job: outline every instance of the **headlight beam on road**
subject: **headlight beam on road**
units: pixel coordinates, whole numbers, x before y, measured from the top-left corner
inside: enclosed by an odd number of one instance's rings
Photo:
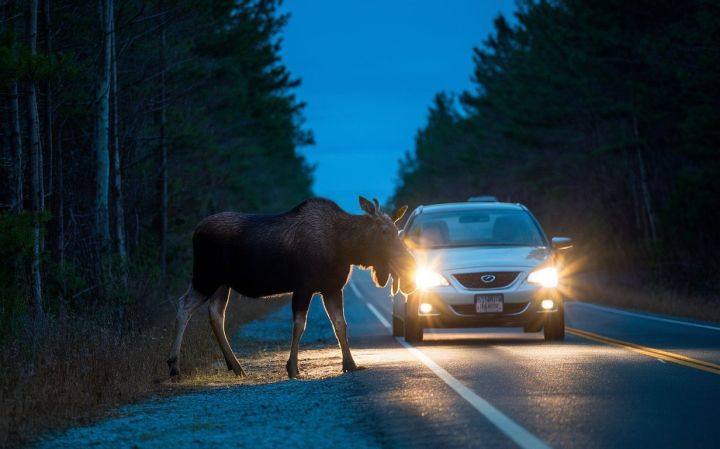
[[[524,449],[551,449],[551,447],[507,416],[483,398],[471,390],[441,367],[421,351],[405,341],[400,337],[396,337],[397,341],[408,350],[422,363],[496,427],[506,436],[520,447]],[[384,327],[391,330],[391,325],[371,303],[365,302],[370,311],[375,315]],[[351,287],[354,293],[358,292],[351,283]],[[358,299],[362,300],[362,296],[358,295]]]

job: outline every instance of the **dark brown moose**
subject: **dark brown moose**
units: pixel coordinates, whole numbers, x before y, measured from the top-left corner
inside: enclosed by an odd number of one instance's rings
[[[373,280],[378,287],[386,286],[391,274],[394,278],[392,290],[408,293],[415,289],[414,281],[415,261],[400,239],[395,224],[404,214],[408,206],[402,207],[389,216],[381,211],[378,202],[359,197],[360,205],[365,214],[349,215],[331,200],[316,198],[305,201],[286,213],[274,215],[248,214],[225,212],[213,215],[200,222],[193,233],[193,274],[191,286],[179,299],[176,321],[176,335],[167,361],[171,376],[179,375],[179,354],[185,328],[193,312],[208,300],[210,323],[228,366],[238,376],[245,375],[228,342],[224,329],[224,319],[231,289],[245,296],[261,297],[292,293],[293,329],[290,355],[286,367],[290,378],[298,376],[298,354],[299,342],[305,329],[307,312],[313,294],[320,293],[342,352],[342,368],[344,372],[358,369],[348,346],[343,305],[343,288],[349,278],[352,265],[371,268]]]

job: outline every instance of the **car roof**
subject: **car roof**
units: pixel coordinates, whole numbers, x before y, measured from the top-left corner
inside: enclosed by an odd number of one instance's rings
[[[490,209],[499,210],[528,210],[524,205],[517,203],[493,202],[459,202],[457,203],[447,203],[424,205],[418,207],[418,213],[438,212],[470,211],[475,210],[486,210]]]

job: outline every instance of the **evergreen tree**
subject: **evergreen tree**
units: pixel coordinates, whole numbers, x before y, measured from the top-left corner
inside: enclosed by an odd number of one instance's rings
[[[720,248],[720,236],[706,211],[720,209],[720,165],[717,126],[720,96],[717,82],[720,63],[718,12],[720,7],[716,2],[620,1],[593,2],[588,0],[520,1],[513,26],[501,16],[495,20],[495,31],[474,53],[474,91],[461,94],[464,115],[435,103],[426,126],[418,133],[414,152],[401,161],[395,203],[458,200],[482,193],[493,193],[507,200],[527,202],[551,228],[576,236],[594,256],[592,269],[628,273],[665,283],[671,270],[677,286],[693,285],[700,289],[720,287],[712,274],[720,268],[713,254]]]
[[[206,215],[220,210],[279,211],[311,195],[312,169],[296,149],[312,143],[312,135],[302,127],[302,104],[293,94],[300,81],[293,79],[281,62],[279,34],[288,19],[277,11],[279,0],[181,0],[76,2],[68,0],[3,3],[0,49],[0,88],[3,92],[4,132],[0,136],[2,157],[13,163],[0,165],[0,224],[18,244],[0,244],[0,258],[11,261],[17,270],[1,271],[0,340],[22,331],[11,323],[36,316],[42,322],[45,307],[51,317],[90,313],[130,326],[156,298],[138,293],[149,276],[156,281],[166,270],[168,279],[185,277],[189,262],[191,228]],[[28,210],[35,219],[28,220],[23,210]]]

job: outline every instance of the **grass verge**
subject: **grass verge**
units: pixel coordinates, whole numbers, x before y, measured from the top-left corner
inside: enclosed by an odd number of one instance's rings
[[[117,332],[112,322],[102,326],[86,324],[80,321],[52,329],[49,337],[38,351],[40,355],[32,370],[28,369],[25,354],[28,350],[28,342],[17,342],[1,349],[0,364],[3,368],[0,374],[0,447],[18,446],[30,442],[41,433],[89,422],[104,416],[117,406],[139,400],[153,394],[170,394],[221,379],[227,383],[228,376],[222,356],[208,323],[206,307],[199,309],[191,321],[186,332],[181,357],[181,368],[185,374],[182,381],[176,386],[168,382],[168,369],[165,361],[174,331],[174,307],[168,304],[159,311],[155,324],[136,332]],[[226,330],[229,336],[242,324],[264,316],[287,303],[287,299],[257,300],[237,297],[232,299],[226,318]]]
[[[656,286],[631,286],[610,282],[601,282],[584,279],[573,282],[571,297],[580,301],[620,307],[707,321],[720,322],[720,297],[711,295],[700,295],[689,292],[680,292]]]

